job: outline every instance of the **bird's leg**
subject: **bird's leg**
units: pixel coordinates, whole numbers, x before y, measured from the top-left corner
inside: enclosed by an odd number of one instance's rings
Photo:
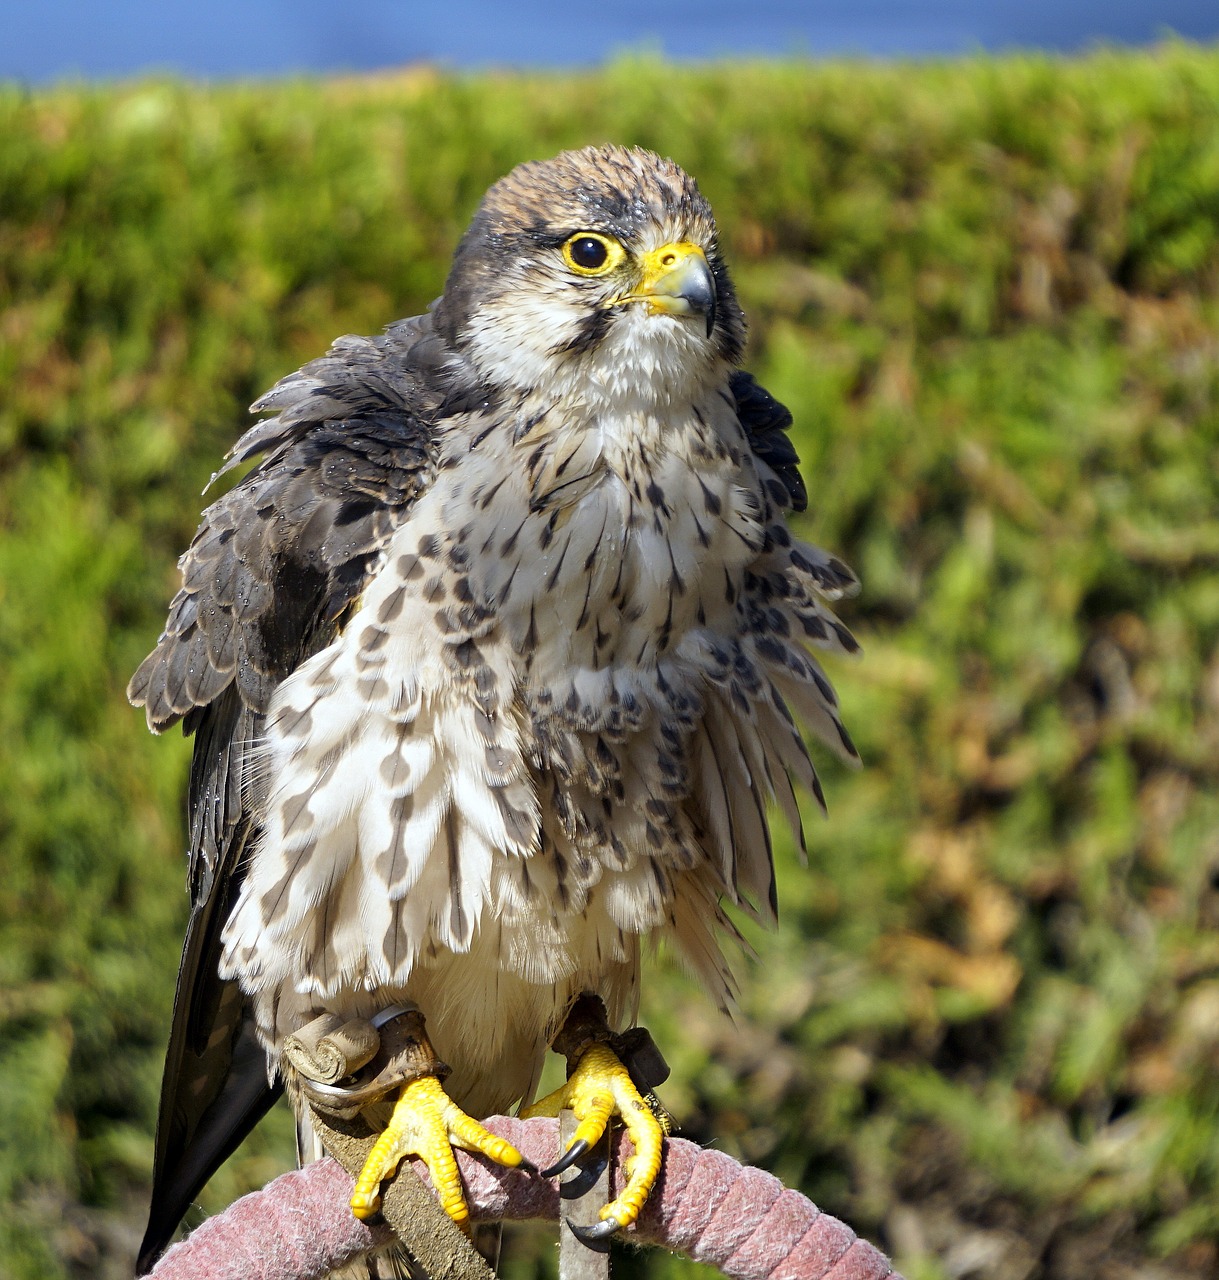
[[[658,1176],[661,1164],[663,1140],[670,1127],[667,1115],[650,1090],[669,1073],[645,1031],[615,1035],[607,1024],[605,1007],[600,998],[586,993],[576,1001],[552,1046],[569,1060],[567,1084],[521,1112],[522,1117],[554,1116],[569,1108],[579,1122],[571,1143],[556,1164],[542,1173],[552,1177],[569,1167],[602,1136],[612,1115],[622,1118],[636,1150],[626,1163],[627,1183],[618,1197],[600,1210],[601,1224],[576,1232],[585,1238],[603,1239],[636,1221]],[[634,1073],[624,1063],[625,1058],[640,1066]]]
[[[381,1183],[395,1175],[402,1160],[409,1155],[421,1156],[427,1166],[441,1206],[459,1226],[466,1227],[470,1212],[463,1194],[453,1147],[481,1152],[497,1163],[511,1167],[522,1165],[524,1159],[515,1148],[462,1111],[445,1093],[441,1083],[450,1069],[438,1059],[423,1026],[422,1014],[414,1013],[410,1039],[402,1058],[406,1068],[389,1123],[375,1144],[357,1178],[350,1202],[353,1213],[362,1220],[372,1217],[381,1207]]]

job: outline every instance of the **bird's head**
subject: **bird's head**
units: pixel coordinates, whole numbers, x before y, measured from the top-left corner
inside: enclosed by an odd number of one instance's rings
[[[606,146],[563,153],[551,160],[522,164],[489,190],[459,246],[435,318],[440,329],[490,384],[513,392],[616,402],[647,408],[690,397],[740,360],[745,324],[720,253],[713,214],[694,181],[677,165],[646,150]]]

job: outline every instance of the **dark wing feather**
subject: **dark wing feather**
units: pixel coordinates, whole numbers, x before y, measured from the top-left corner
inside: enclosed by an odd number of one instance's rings
[[[246,1016],[245,1002],[235,984],[221,982],[215,975],[220,933],[240,885],[241,856],[250,833],[250,820],[242,811],[240,796],[241,758],[256,734],[261,718],[242,703],[233,683],[199,718],[190,784],[192,849],[206,852],[192,858],[192,909],[179,972],[158,1124],[154,1185],[147,1232],[137,1262],[138,1275],[147,1274],[202,1186],[273,1103],[281,1090],[268,1084],[265,1055]]]
[[[799,456],[788,434],[793,422],[791,412],[759,385],[751,375],[743,371],[736,371],[731,375],[730,388],[735,400],[739,419],[749,437],[754,454],[774,471],[786,491],[787,501],[781,504],[797,511],[804,511],[807,507],[807,492],[798,468]]]
[[[470,400],[455,361],[444,353],[425,317],[395,325],[383,338],[341,338],[327,355],[286,378],[254,406],[279,415],[247,431],[232,453],[230,465],[264,453],[262,461],[234,488],[206,509],[198,533],[180,563],[183,582],[156,648],[134,675],[127,692],[157,733],[180,721],[195,738],[189,793],[191,915],[180,968],[158,1120],[152,1204],[139,1260],[140,1275],[149,1271],[204,1184],[277,1097],[238,987],[217,977],[222,930],[239,892],[247,846],[257,837],[264,787],[252,759],[274,688],[298,665],[336,635],[386,543],[431,475],[431,423],[454,395]]]

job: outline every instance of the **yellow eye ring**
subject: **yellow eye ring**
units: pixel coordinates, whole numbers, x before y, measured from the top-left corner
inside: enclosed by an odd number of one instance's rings
[[[598,276],[606,274],[615,269],[624,259],[625,251],[621,244],[615,240],[596,232],[581,231],[572,235],[561,247],[565,263],[575,273],[584,276]]]

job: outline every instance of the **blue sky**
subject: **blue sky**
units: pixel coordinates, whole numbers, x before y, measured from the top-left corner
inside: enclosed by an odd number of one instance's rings
[[[489,65],[557,66],[599,63],[619,50],[649,46],[681,59],[740,54],[857,53],[878,56],[942,54],[1019,47],[1071,51],[1097,43],[1146,44],[1169,30],[1195,40],[1219,40],[1219,0],[681,0],[614,0],[602,5],[549,0],[451,0],[441,4],[411,0],[237,0],[0,0],[0,77],[45,84],[62,78],[121,78],[152,70],[172,70],[202,77],[282,75],[303,71],[370,70],[426,60],[464,68]]]

